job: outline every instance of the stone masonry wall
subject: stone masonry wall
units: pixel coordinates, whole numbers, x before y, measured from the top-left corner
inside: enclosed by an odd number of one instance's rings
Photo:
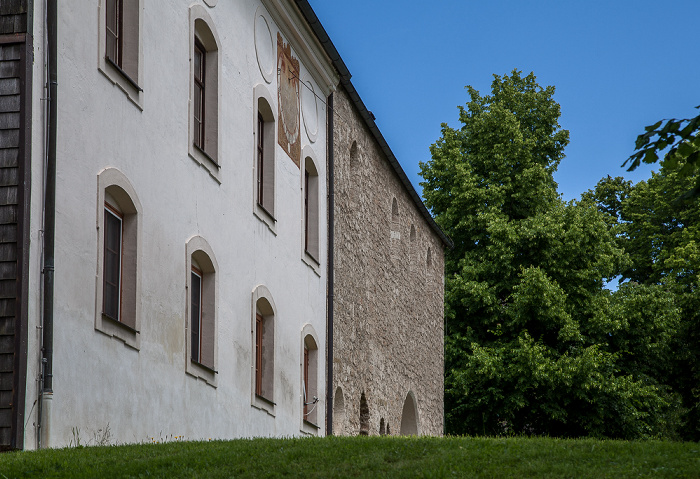
[[[379,434],[382,426],[392,435],[400,433],[405,402],[415,401],[417,408],[417,433],[423,435],[441,435],[443,431],[443,295],[444,247],[439,237],[422,216],[343,88],[334,94],[335,224],[334,257],[335,267],[333,387],[334,391],[333,432],[337,435],[358,435],[361,429],[360,399],[364,393],[367,407],[363,409],[362,429],[373,435]],[[407,414],[404,432],[411,432],[411,414]]]

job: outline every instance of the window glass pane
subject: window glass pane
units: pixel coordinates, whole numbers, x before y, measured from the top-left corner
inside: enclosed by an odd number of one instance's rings
[[[121,280],[121,252],[122,230],[122,220],[108,209],[105,209],[104,226],[104,260],[103,283],[103,308],[104,314],[114,319],[119,320],[119,311]]]
[[[196,273],[192,271],[191,278],[191,345],[192,359],[199,362],[200,358],[200,330],[201,308],[201,277]]]

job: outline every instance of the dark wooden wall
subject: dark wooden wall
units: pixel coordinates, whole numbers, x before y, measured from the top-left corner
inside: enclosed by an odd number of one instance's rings
[[[26,385],[26,305],[28,246],[28,213],[30,140],[31,87],[31,38],[28,34],[28,0],[0,0],[0,450],[23,448],[24,418],[24,401]]]

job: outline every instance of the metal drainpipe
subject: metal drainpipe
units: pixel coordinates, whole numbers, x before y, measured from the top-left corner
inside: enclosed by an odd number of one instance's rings
[[[328,164],[328,179],[329,183],[328,206],[328,297],[327,348],[327,388],[326,411],[327,415],[326,426],[326,435],[333,435],[333,330],[334,275],[333,247],[334,237],[334,149],[333,132],[334,132],[333,93],[328,96],[327,105],[327,132]]]
[[[53,383],[52,378],[54,294],[54,259],[55,225],[56,156],[57,118],[57,0],[47,0],[47,17],[48,47],[47,64],[49,76],[48,95],[49,112],[48,117],[48,138],[46,180],[46,188],[44,208],[44,261],[43,270],[44,288],[42,354],[42,379],[40,429],[40,447],[45,448],[49,447],[51,416],[51,404],[53,396]]]

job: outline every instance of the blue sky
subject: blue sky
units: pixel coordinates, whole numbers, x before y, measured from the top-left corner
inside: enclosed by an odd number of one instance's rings
[[[421,192],[418,162],[430,160],[429,146],[439,138],[442,121],[459,128],[457,106],[467,103],[466,85],[471,85],[484,94],[489,94],[493,73],[503,75],[517,68],[525,73],[534,72],[541,86],[555,85],[555,99],[561,106],[560,126],[570,131],[570,143],[555,178],[565,200],[577,198],[605,175],[620,176],[636,181],[650,177],[651,166],[628,174],[620,165],[634,150],[634,140],[644,127],[663,118],[697,116],[700,103],[700,58],[697,41],[700,0],[669,0],[665,2],[642,0],[479,0],[352,0],[308,0],[352,74],[352,81],[366,105],[375,115],[378,126],[416,189]]]

